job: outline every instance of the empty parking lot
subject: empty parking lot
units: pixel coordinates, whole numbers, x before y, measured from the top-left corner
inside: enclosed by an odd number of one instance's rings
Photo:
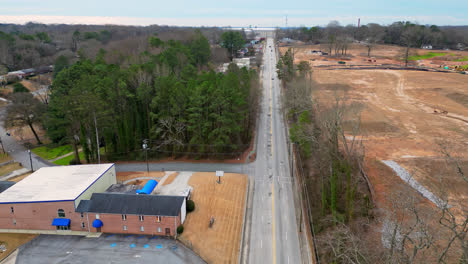
[[[12,260],[7,263],[15,263],[19,264],[28,263],[43,263],[45,264],[60,263],[142,263],[155,262],[168,264],[177,263],[205,263],[202,259],[178,242],[172,239],[148,236],[126,235],[110,235],[104,234],[98,238],[89,238],[77,236],[65,236],[41,235],[19,248],[19,251],[16,257],[16,261]]]

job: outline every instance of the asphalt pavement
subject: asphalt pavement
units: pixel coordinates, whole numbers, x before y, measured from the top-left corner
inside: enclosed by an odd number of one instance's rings
[[[255,189],[253,197],[252,214],[250,229],[250,234],[248,263],[302,263],[296,218],[293,193],[293,183],[290,172],[285,127],[281,113],[280,98],[280,84],[276,72],[276,48],[272,38],[268,37],[264,55],[263,76],[263,94],[258,132],[257,155],[253,177],[255,184]]]
[[[77,236],[41,235],[19,248],[16,258],[7,263],[26,264],[34,263],[39,264],[67,263],[71,264],[92,263],[131,263],[135,264],[158,263],[173,264],[186,263],[201,264],[206,263],[198,256],[179,242],[169,238],[145,236],[133,235],[114,235],[104,234],[98,238],[89,238]]]

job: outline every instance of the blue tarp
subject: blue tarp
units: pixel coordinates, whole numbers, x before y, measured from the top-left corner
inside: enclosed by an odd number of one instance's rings
[[[69,226],[70,224],[70,219],[64,218],[55,218],[52,223],[53,226]]]
[[[136,191],[137,194],[151,194],[154,189],[158,183],[154,180],[152,179],[148,181],[142,189]]]
[[[103,226],[103,222],[99,219],[95,219],[92,224],[93,227],[95,228],[99,228]]]

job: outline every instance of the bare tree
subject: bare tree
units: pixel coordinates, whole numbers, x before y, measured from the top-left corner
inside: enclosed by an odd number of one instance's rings
[[[40,123],[45,112],[45,105],[33,97],[33,95],[29,93],[14,93],[8,97],[13,102],[8,106],[7,111],[8,113],[5,122],[7,127],[12,127],[17,126],[21,127],[25,126],[29,126],[34,135],[36,139],[38,144],[42,144],[41,141],[34,128],[34,125]]]

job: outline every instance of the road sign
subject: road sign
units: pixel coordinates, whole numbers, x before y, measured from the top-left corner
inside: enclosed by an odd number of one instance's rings
[[[216,175],[219,179],[218,182],[220,185],[221,181],[221,177],[224,176],[224,171],[216,171]]]

